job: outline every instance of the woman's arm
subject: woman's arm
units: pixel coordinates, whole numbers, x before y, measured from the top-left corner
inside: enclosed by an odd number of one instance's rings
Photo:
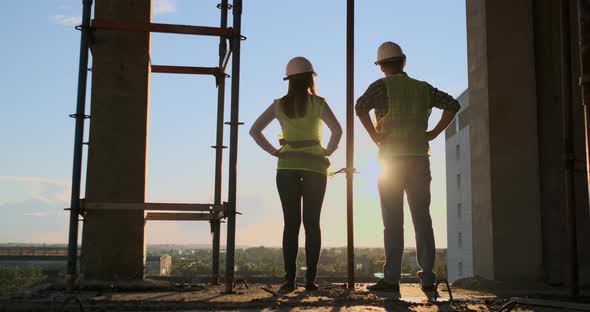
[[[254,123],[251,128],[249,132],[250,135],[260,147],[271,155],[276,156],[278,151],[266,138],[262,132],[275,118],[274,107],[274,102],[262,113]]]
[[[342,129],[340,124],[334,115],[330,107],[326,104],[322,112],[321,118],[326,124],[329,129],[330,129],[331,133],[330,139],[326,149],[327,156],[330,156],[338,147],[342,134]]]

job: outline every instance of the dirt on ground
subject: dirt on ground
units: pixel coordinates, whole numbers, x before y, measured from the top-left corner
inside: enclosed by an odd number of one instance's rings
[[[225,294],[223,286],[212,286],[181,284],[171,285],[153,284],[150,290],[149,283],[135,289],[130,285],[86,284],[78,292],[68,293],[53,286],[41,287],[21,294],[0,298],[0,311],[212,311],[217,310],[240,311],[323,311],[327,312],[354,311],[500,311],[503,306],[510,305],[511,311],[567,311],[567,309],[534,308],[521,305],[511,305],[509,299],[498,297],[491,293],[456,288],[452,289],[453,301],[443,287],[438,288],[440,296],[435,302],[433,297],[430,302],[417,284],[402,284],[401,297],[392,294],[367,291],[366,284],[357,284],[354,290],[347,289],[344,284],[321,284],[318,291],[308,292],[302,287],[298,287],[295,291],[285,294],[278,293],[278,285],[240,283],[236,288],[234,294]]]

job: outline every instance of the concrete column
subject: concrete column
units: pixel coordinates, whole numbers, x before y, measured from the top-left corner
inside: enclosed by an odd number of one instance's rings
[[[147,132],[149,106],[150,58],[150,33],[99,30],[94,33],[91,108],[90,137],[87,174],[86,199],[90,202],[119,202],[142,203],[145,199]],[[86,279],[110,280],[125,279],[142,279],[144,271],[145,244],[144,229],[144,211],[89,211],[85,219],[83,230],[83,273]],[[151,19],[151,0],[97,0],[95,7],[95,19],[148,23]]]
[[[474,274],[491,279],[513,281],[539,281],[542,277],[542,241],[540,215],[540,191],[538,151],[538,135],[532,0],[515,1],[505,0],[467,0],[467,23],[469,75],[469,93],[471,112],[471,143],[473,230]]]

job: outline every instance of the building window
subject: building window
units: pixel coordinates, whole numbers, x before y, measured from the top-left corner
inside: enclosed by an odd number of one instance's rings
[[[460,161],[460,146],[458,143],[456,146],[456,151],[455,149],[456,155],[456,160],[459,161]]]
[[[458,244],[458,248],[463,248],[463,237],[462,232],[458,232],[458,241],[457,239]]]
[[[456,179],[457,185],[457,189],[459,189],[460,191],[461,187],[461,174],[457,174]]]
[[[457,206],[457,217],[460,221],[462,218],[462,203],[458,203]]]
[[[458,273],[459,277],[462,277],[463,275],[463,264],[462,262],[458,262]]]

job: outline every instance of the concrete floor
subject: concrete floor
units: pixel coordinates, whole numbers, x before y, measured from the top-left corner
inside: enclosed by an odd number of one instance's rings
[[[254,284],[236,289],[236,294],[223,294],[223,286],[191,287],[178,287],[174,290],[138,291],[87,290],[71,295],[60,291],[52,290],[36,291],[0,299],[0,311],[77,311],[81,310],[73,297],[63,310],[63,302],[73,296],[81,302],[84,311],[211,311],[215,310],[236,311],[324,311],[329,312],[374,311],[497,311],[509,300],[498,298],[495,294],[453,288],[454,302],[447,302],[429,303],[417,284],[402,284],[401,294],[402,298],[396,298],[392,294],[367,292],[365,284],[357,284],[357,288],[353,291],[346,290],[342,284],[329,284],[325,283],[318,291],[309,293],[301,287],[291,293],[278,296],[262,289],[264,287],[276,292],[278,285]],[[565,309],[549,309],[518,306],[511,311],[568,311]],[[443,297],[449,298],[442,288],[438,291]]]

